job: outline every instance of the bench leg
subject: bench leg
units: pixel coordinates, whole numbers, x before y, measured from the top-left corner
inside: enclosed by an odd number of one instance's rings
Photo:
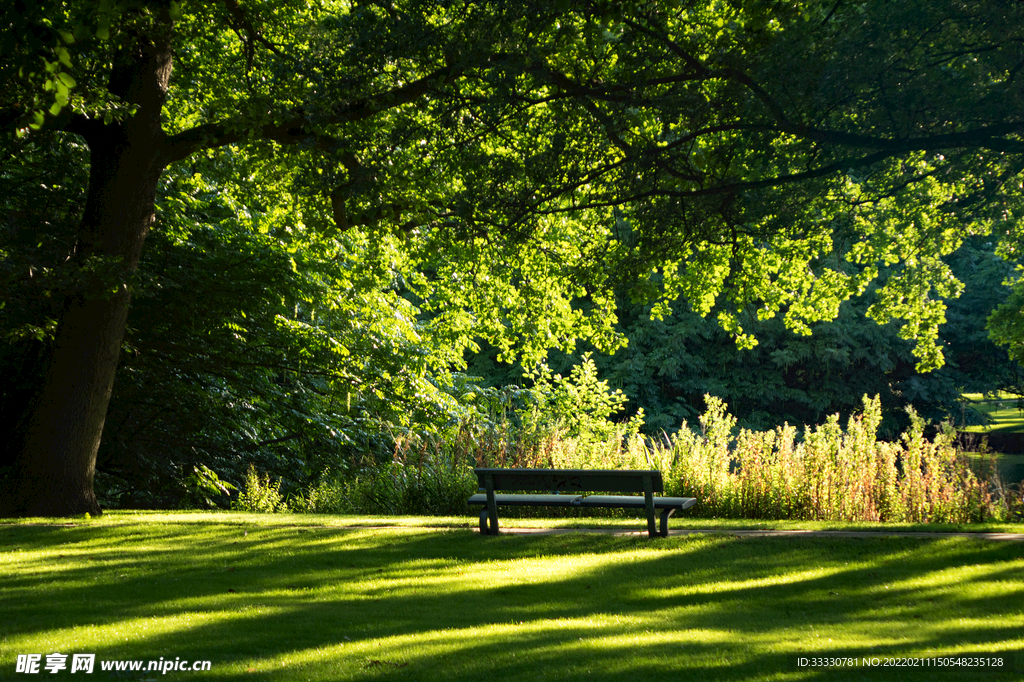
[[[496,517],[490,519],[490,524],[488,524],[489,516],[486,506],[481,512],[479,525],[480,533],[484,535],[498,535],[498,521]]]
[[[643,482],[644,488],[645,508],[647,519],[647,524],[649,537],[653,539],[656,535],[655,518],[655,509],[653,497],[653,482],[650,476],[645,476]]]
[[[661,509],[660,520],[660,537],[668,537],[668,519],[673,515],[676,509],[674,508]]]
[[[495,495],[495,484],[493,474],[487,474],[484,479],[485,488],[487,499],[485,508],[488,513],[489,519],[489,535],[498,535],[498,520],[497,507]]]

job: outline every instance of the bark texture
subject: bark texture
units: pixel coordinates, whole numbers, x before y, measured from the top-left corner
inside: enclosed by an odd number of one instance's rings
[[[96,459],[120,353],[130,302],[129,281],[139,262],[146,234],[153,222],[156,189],[167,159],[160,119],[172,66],[171,23],[166,17],[128,43],[111,70],[110,91],[138,107],[134,116],[106,125],[82,118],[68,128],[82,135],[90,146],[90,180],[87,201],[74,256],[81,272],[80,285],[67,295],[47,373],[32,405],[12,478],[0,504],[0,515],[64,516],[101,513],[93,489]]]

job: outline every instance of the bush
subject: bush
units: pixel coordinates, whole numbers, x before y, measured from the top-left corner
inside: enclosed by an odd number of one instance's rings
[[[271,481],[269,474],[262,474],[257,471],[254,466],[250,466],[246,473],[244,480],[244,486],[232,508],[236,510],[259,513],[272,513],[288,511],[288,507],[280,491],[281,479]]]
[[[356,509],[350,500],[350,486],[339,477],[331,475],[329,471],[325,471],[319,480],[305,491],[291,498],[288,505],[292,511],[315,514],[339,514],[354,513]]]
[[[409,437],[398,442],[391,461],[367,466],[343,485],[345,503],[352,512],[371,514],[407,514],[460,515],[466,513],[468,497],[475,492],[476,482],[466,452],[435,437]]]

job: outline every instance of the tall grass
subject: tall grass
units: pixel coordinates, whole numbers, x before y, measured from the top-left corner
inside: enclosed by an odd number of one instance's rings
[[[395,439],[394,453],[388,461],[367,462],[353,473],[325,475],[318,484],[288,500],[292,510],[325,513],[412,514],[459,514],[468,512],[466,501],[477,487],[473,466],[524,468],[656,468],[663,472],[667,494],[695,497],[699,503],[689,512],[697,516],[727,518],[964,523],[987,521],[1024,521],[1024,502],[1020,486],[1005,486],[994,474],[976,475],[948,429],[928,440],[923,420],[912,413],[910,427],[897,443],[877,440],[881,411],[879,399],[865,397],[862,412],[851,417],[843,429],[836,415],[798,437],[797,429],[788,425],[764,432],[736,429],[736,420],[721,400],[709,396],[697,430],[684,425],[674,436],[655,441],[637,435],[635,423],[610,427],[597,436],[566,432],[557,421],[542,428],[529,420],[503,419],[464,423],[447,436],[407,436]],[[248,491],[242,494],[263,502],[267,495]],[[267,485],[267,481],[251,475],[249,483]]]
[[[395,515],[403,514],[458,515],[466,512],[468,497],[476,491],[476,479],[464,455],[435,437],[402,440],[396,443],[394,455],[390,461],[367,463],[353,473],[342,475],[326,472],[316,484],[294,496],[288,503],[292,510],[311,513],[341,513]]]
[[[898,443],[877,440],[881,412],[879,400],[865,397],[863,412],[850,418],[844,431],[835,415],[822,425],[809,429],[801,442],[796,439],[796,430],[788,425],[765,433],[742,430],[733,438],[735,422],[720,400],[708,397],[708,409],[700,419],[700,432],[685,428],[656,450],[659,467],[667,474],[676,492],[695,497],[700,501],[693,511],[699,515],[740,518],[931,522],[957,523],[990,520],[1021,520],[1021,490],[1006,487],[996,478],[981,478],[973,472],[969,460],[955,447],[953,435],[947,429],[930,440],[924,437],[924,421],[911,413],[911,426]]]

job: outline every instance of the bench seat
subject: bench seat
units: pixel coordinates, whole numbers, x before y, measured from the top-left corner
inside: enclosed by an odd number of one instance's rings
[[[583,496],[575,495],[544,494],[494,494],[496,504],[512,506],[579,506]],[[487,505],[487,494],[480,493],[470,497],[468,503],[472,505]]]
[[[588,507],[606,507],[645,508],[645,500],[643,496],[622,496],[600,495],[591,495],[581,499],[579,506]],[[696,502],[696,498],[672,497],[653,497],[654,508],[661,509],[685,510],[693,506]]]

